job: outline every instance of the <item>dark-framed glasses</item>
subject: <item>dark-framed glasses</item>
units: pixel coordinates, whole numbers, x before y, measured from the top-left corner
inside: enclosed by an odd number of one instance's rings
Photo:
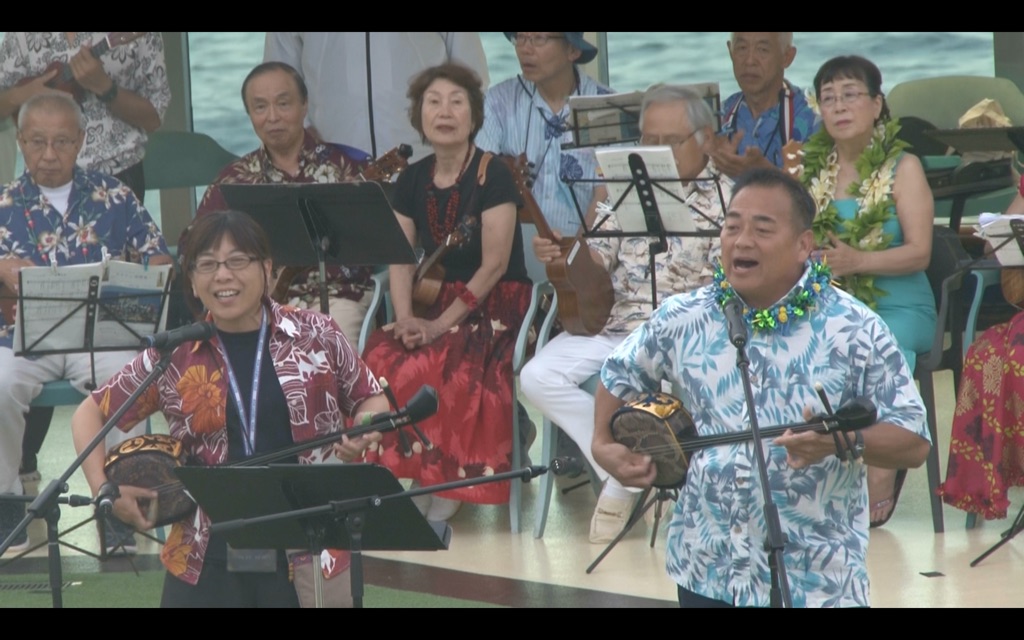
[[[688,135],[684,136],[675,135],[653,136],[642,136],[639,142],[641,146],[668,146],[677,148],[683,145],[696,135],[697,130],[695,130]]]
[[[862,97],[871,93],[865,91],[858,91],[852,90],[850,91],[845,91],[840,94],[831,94],[823,96],[819,99],[819,103],[822,107],[831,108],[835,106],[840,101],[844,104],[850,104],[855,102]]]
[[[522,47],[528,44],[535,48],[544,46],[552,40],[563,40],[566,38],[560,35],[520,33],[516,32],[509,37],[509,41],[516,47]]]
[[[218,261],[211,258],[202,258],[197,260],[192,266],[192,271],[202,274],[211,274],[216,272],[222,264],[232,271],[238,271],[247,268],[250,264],[259,259],[254,256],[238,254],[240,255],[234,255],[223,261]]]
[[[28,150],[37,153],[44,152],[48,147],[52,147],[56,153],[61,153],[66,152],[74,148],[78,141],[78,138],[70,138],[60,137],[50,140],[40,137],[33,137],[28,139],[22,138],[22,142]]]

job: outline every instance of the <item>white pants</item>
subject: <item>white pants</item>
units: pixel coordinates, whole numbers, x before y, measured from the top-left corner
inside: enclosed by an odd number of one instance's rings
[[[0,346],[0,493],[10,493],[19,494],[23,492],[19,477],[25,422],[24,415],[33,399],[40,394],[45,382],[67,379],[79,392],[88,393],[85,385],[92,380],[89,354],[50,355],[34,358],[16,357],[12,349]],[[135,356],[133,351],[95,353],[96,383],[100,386]],[[146,423],[142,422],[127,433],[115,428],[108,434],[105,445],[108,449],[129,438],[145,433]]]
[[[521,389],[525,396],[547,418],[563,429],[577,444],[602,481],[606,481],[610,475],[594,461],[591,448],[595,426],[595,397],[578,387],[592,376],[599,373],[606,358],[616,346],[625,340],[626,335],[599,335],[591,337],[578,336],[562,333],[555,337],[526,364],[520,375]]]

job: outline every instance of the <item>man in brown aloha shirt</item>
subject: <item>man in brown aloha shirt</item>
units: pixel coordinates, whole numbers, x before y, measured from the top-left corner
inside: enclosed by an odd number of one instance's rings
[[[367,154],[348,146],[318,143],[303,127],[308,107],[308,91],[300,74],[283,62],[269,62],[256,66],[242,84],[242,98],[255,132],[262,142],[261,147],[226,166],[206,192],[197,210],[197,217],[230,208],[220,189],[221,184],[329,183],[356,181],[370,159]],[[351,343],[356,345],[370,297],[366,293],[370,287],[372,271],[370,267],[331,266],[327,272],[331,314]],[[288,289],[287,303],[302,308],[319,308],[318,273],[297,276]],[[187,230],[179,246],[179,256],[187,235]]]

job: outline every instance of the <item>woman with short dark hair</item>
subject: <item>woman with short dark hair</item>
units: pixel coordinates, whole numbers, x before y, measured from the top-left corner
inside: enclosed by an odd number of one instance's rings
[[[236,462],[343,429],[345,417],[388,410],[376,379],[350,346],[334,320],[317,312],[280,306],[269,298],[272,261],[267,235],[246,213],[222,210],[196,220],[183,261],[187,291],[201,301],[217,331],[210,339],[184,342],[173,349],[168,368],[121,419],[117,426],[125,430],[158,410],[167,418],[170,437],[181,442],[188,460],[207,466]],[[167,570],[162,599],[163,607],[252,607],[299,606],[285,550],[267,550],[268,572],[237,572],[228,564],[232,553],[223,535],[211,534],[209,517],[201,510],[174,523],[160,557]],[[82,402],[71,421],[76,449],[82,451],[107,421],[142,383],[162,354],[158,349],[147,349]],[[142,531],[155,526],[145,506],[158,495],[152,490],[121,484],[113,515]],[[103,449],[95,449],[82,466],[94,494],[107,482]],[[376,433],[334,445],[335,456],[351,461],[381,435]],[[319,448],[281,462],[320,462],[331,456],[331,448]]]

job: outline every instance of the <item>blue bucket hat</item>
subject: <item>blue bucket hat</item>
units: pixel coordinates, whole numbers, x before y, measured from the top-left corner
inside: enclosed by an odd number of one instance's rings
[[[566,41],[582,53],[576,62],[579,64],[587,64],[597,56],[598,50],[596,46],[584,40],[583,35],[584,32],[563,32]],[[503,32],[506,38],[511,40],[517,32]]]

